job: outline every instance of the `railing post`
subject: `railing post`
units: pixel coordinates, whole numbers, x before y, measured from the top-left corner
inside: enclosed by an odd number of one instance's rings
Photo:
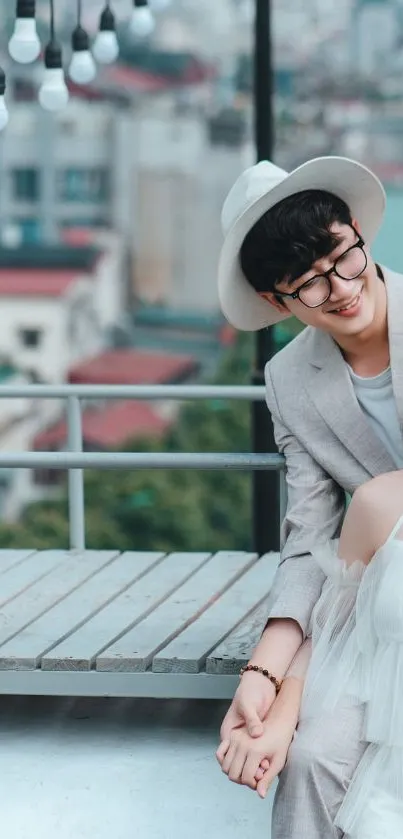
[[[84,499],[84,475],[82,469],[69,469],[68,474],[68,495],[69,517],[70,550],[85,550],[85,522]],[[75,396],[69,396],[67,400],[68,448],[70,452],[83,452],[83,447],[81,407],[79,398]]]
[[[257,160],[272,160],[274,148],[274,110],[271,29],[271,0],[255,0],[254,69],[254,119]],[[255,472],[253,476],[252,512],[253,536],[253,549],[259,554],[279,550],[278,521],[280,514],[280,502],[277,476],[268,472]],[[276,448],[272,418],[265,404],[261,402],[254,402],[252,406],[252,451],[276,453]],[[275,337],[274,326],[257,332],[255,337],[254,368],[252,374],[252,385],[264,386],[265,382],[264,371],[266,362],[275,354]]]

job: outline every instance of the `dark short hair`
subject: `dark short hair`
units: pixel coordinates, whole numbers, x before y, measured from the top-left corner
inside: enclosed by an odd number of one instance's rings
[[[339,243],[339,238],[329,230],[334,222],[342,224],[351,224],[352,220],[350,209],[344,201],[331,193],[321,190],[307,190],[288,197],[266,212],[252,228],[247,235],[241,247],[240,260],[243,272],[248,281],[258,293],[273,292],[278,283],[285,281],[290,284],[309,270],[314,262],[332,252]]]

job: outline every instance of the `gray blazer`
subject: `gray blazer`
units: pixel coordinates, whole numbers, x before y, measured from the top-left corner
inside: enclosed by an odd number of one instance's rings
[[[345,511],[345,493],[352,495],[356,488],[373,477],[396,468],[389,454],[368,423],[356,399],[350,378],[340,350],[331,337],[317,329],[308,327],[268,363],[265,370],[267,403],[273,418],[276,444],[286,459],[288,502],[281,537],[281,559],[270,597],[269,618],[286,617],[296,619],[306,634],[312,609],[319,597],[324,580],[323,573],[312,559],[312,547],[319,542],[339,535]],[[402,430],[403,426],[403,276],[383,268],[388,300],[388,322],[393,388]]]

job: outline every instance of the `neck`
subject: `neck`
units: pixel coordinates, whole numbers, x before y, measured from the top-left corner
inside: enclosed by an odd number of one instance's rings
[[[387,315],[387,297],[384,283],[380,281],[378,285],[378,295],[376,303],[376,314],[370,326],[357,336],[333,336],[347,362],[358,375],[367,376],[377,375],[388,367],[390,362]]]

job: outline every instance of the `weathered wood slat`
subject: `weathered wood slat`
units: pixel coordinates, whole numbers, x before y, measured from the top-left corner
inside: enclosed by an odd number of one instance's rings
[[[259,641],[267,619],[268,609],[268,598],[256,609],[217,647],[211,652],[206,661],[206,672],[213,674],[231,675],[239,674],[240,669],[250,659],[252,652]]]
[[[5,571],[1,578],[0,589],[0,606],[2,607],[7,603],[14,599],[24,595],[30,587],[42,580],[47,576],[58,569],[60,565],[66,557],[66,552],[55,550],[34,553],[30,558],[19,563],[14,564]],[[21,604],[17,607],[21,612]],[[42,583],[43,587],[45,587],[45,582]]]
[[[267,619],[268,609],[268,597],[231,633],[226,637],[222,643],[211,652],[206,661],[206,672],[214,674],[238,674],[240,669],[250,657],[253,650],[259,641]],[[272,561],[270,572],[264,583],[271,588],[280,558],[279,554],[270,554]]]
[[[25,561],[28,557],[32,557],[35,552],[34,550],[2,549],[0,551],[0,575],[1,575],[13,567]]]
[[[210,604],[215,603],[225,589],[241,577],[240,585],[242,586],[243,574],[257,559],[256,555],[237,552],[227,554],[223,552],[216,555],[179,589],[146,619],[98,656],[96,666],[98,671],[115,670],[146,670],[156,652],[164,646],[199,615],[201,611],[208,609],[207,615],[215,607]]]
[[[48,573],[46,577],[37,580],[26,590],[2,608],[0,614],[0,645],[6,642],[53,606],[78,586],[111,561],[118,553],[113,551],[90,551],[71,553],[56,551],[51,551],[34,555],[33,562],[53,564],[53,573]]]
[[[177,553],[168,556],[145,576],[129,589],[117,597],[97,615],[59,645],[54,648],[42,658],[42,670],[89,670],[95,662],[96,656],[145,617],[208,561],[210,553]]]
[[[120,556],[99,571],[39,618],[32,623],[0,648],[0,669],[35,669],[40,663],[41,657],[81,626],[101,609],[153,567],[163,558],[163,553],[140,553],[128,552]]]
[[[216,602],[193,623],[164,648],[153,660],[152,672],[176,672],[197,673],[203,668],[209,654],[240,622],[244,620],[269,593],[277,562],[277,554],[268,554],[263,557]]]

